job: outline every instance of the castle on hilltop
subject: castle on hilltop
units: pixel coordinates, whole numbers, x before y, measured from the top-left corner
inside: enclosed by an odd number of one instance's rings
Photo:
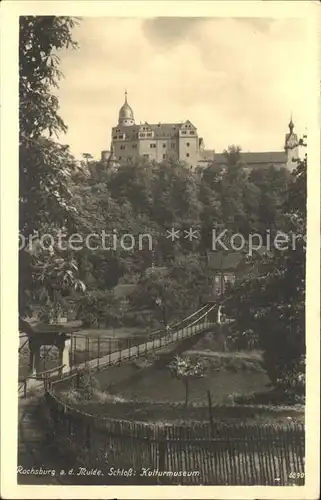
[[[206,166],[214,163],[222,165],[226,164],[226,156],[222,153],[217,153],[213,150],[205,149],[203,139],[198,136],[197,129],[189,120],[177,123],[160,123],[154,124],[144,123],[136,124],[133,111],[127,101],[127,92],[125,92],[125,101],[119,112],[118,125],[112,128],[111,146],[110,150],[101,151],[101,160],[110,168],[115,168],[139,157],[152,161],[160,162],[169,159],[184,162],[193,169],[199,166]],[[293,159],[298,157],[298,136],[294,132],[294,125],[291,117],[289,125],[289,131],[285,136],[284,150],[268,152],[241,152],[241,159],[249,169],[273,165],[277,167],[286,167],[291,170],[297,166]]]

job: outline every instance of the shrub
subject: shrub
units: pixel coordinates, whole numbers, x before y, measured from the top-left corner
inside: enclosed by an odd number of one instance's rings
[[[79,373],[77,390],[85,400],[92,399],[94,392],[100,390],[100,386],[98,381],[93,374],[90,368],[86,367],[83,371]]]

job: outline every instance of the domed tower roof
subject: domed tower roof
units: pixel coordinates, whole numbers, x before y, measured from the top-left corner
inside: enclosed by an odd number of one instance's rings
[[[119,118],[118,123],[121,125],[129,126],[130,125],[134,125],[135,123],[133,110],[132,109],[129,105],[127,101],[127,90],[125,93],[125,101],[119,112]]]

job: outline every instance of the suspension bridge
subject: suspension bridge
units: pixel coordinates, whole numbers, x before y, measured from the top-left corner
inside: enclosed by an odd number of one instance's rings
[[[109,336],[106,340],[101,336],[87,336],[76,330],[66,335],[62,326],[55,328],[56,334],[50,329],[36,331],[24,322],[23,325],[28,332],[23,333],[20,337],[21,344],[19,348],[19,353],[29,343],[31,363],[30,368],[34,368],[33,358],[36,354],[31,352],[30,345],[38,335],[43,337],[37,344],[45,347],[43,355],[45,359],[54,347],[58,348],[60,362],[65,361],[68,365],[60,364],[42,372],[33,372],[19,380],[18,393],[20,397],[26,398],[31,390],[41,394],[49,389],[53,381],[68,379],[87,367],[94,371],[106,369],[110,366],[121,364],[131,359],[136,359],[157,351],[171,344],[175,345],[178,342],[206,331],[216,322],[215,306],[207,303],[197,311],[180,321],[165,328],[143,335],[121,339],[111,342]],[[19,407],[18,436],[18,463],[30,468],[39,465],[44,465],[48,468],[54,468],[55,464],[59,463],[54,451],[45,446],[46,439],[45,432],[39,424],[37,415],[39,411],[39,397],[26,399],[20,399]],[[43,484],[63,484],[59,476],[43,478]],[[28,476],[20,476],[20,483],[28,484]],[[77,345],[85,346],[85,349],[80,351],[80,360],[78,354]],[[45,346],[47,341],[50,346]],[[39,368],[39,358],[37,364]]]
[[[38,350],[32,357],[37,359],[36,367],[31,358],[30,368],[32,372],[19,380],[19,395],[26,396],[30,387],[34,390],[40,388],[46,389],[51,380],[68,376],[73,374],[75,370],[79,371],[86,367],[93,371],[104,369],[116,364],[120,364],[134,358],[146,357],[150,353],[155,352],[171,344],[175,344],[188,338],[209,330],[217,321],[217,304],[206,304],[191,315],[165,328],[147,334],[118,339],[114,339],[100,335],[83,335],[79,328],[71,327],[71,332],[64,328],[64,325],[55,326],[55,333],[46,327],[44,331],[31,329],[20,337],[24,340],[19,350],[29,342],[30,350],[30,343],[35,342],[35,338],[40,338],[37,342]],[[52,351],[54,347],[58,347],[58,365],[40,371],[40,345],[45,347],[42,359],[45,365],[46,359]]]

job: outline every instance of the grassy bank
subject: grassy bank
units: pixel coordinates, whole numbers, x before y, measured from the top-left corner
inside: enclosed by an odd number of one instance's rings
[[[78,391],[73,390],[61,392],[59,396],[66,404],[89,414],[103,416],[110,418],[143,422],[189,424],[196,422],[209,422],[209,409],[205,403],[191,403],[186,407],[183,403],[168,401],[127,401],[119,395],[111,395],[96,389],[91,399],[86,401]],[[300,406],[293,407],[283,406],[278,407],[259,405],[240,405],[231,404],[212,405],[213,422],[235,422],[240,420],[244,423],[258,422],[263,424],[274,423],[284,423],[289,422],[304,423],[304,407]]]
[[[83,410],[87,413],[103,415],[118,419],[157,422],[178,422],[209,421],[208,401],[208,390],[211,394],[214,420],[226,422],[233,420],[269,422],[281,423],[290,420],[301,423],[304,419],[303,406],[292,407],[280,406],[285,401],[279,400],[274,403],[269,396],[272,392],[269,386],[269,380],[263,368],[261,354],[256,351],[248,352],[226,353],[203,351],[186,351],[184,355],[201,359],[206,368],[206,378],[191,380],[188,406],[184,406],[185,388],[181,380],[172,377],[167,367],[156,363],[157,357],[150,357],[131,361],[95,374],[93,381],[94,390],[91,399],[86,401],[80,392],[62,386],[59,396],[72,406]],[[253,400],[253,394],[261,394],[261,401]]]

